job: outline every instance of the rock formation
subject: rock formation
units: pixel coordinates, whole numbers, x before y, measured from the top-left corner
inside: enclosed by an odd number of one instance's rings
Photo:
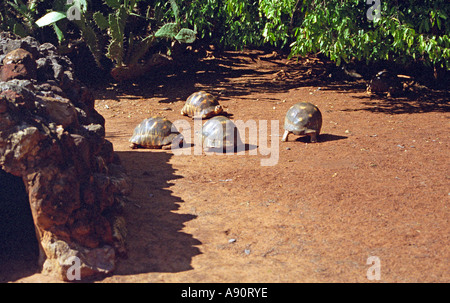
[[[95,111],[93,94],[74,77],[72,64],[68,58],[58,54],[54,45],[48,43],[40,44],[32,37],[20,38],[9,33],[0,32],[0,168],[9,173],[22,178],[27,191],[40,251],[39,260],[43,273],[56,276],[63,280],[83,278],[114,272],[118,257],[126,255],[125,242],[125,222],[121,214],[131,187],[131,182],[113,149],[112,143],[105,139],[104,118]],[[76,272],[78,265],[80,276],[69,275],[68,270]]]

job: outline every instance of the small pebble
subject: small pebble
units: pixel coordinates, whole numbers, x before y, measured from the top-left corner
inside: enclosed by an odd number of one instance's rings
[[[229,239],[228,242],[228,243],[232,243],[236,242],[236,239],[232,238],[233,239]]]
[[[250,253],[250,249],[246,249],[244,250],[245,254],[249,255]]]
[[[221,182],[230,182],[234,179],[221,179],[223,180],[218,180]]]

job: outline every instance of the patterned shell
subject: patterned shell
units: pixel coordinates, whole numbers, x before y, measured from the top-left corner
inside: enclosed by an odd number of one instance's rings
[[[322,123],[322,116],[320,110],[314,105],[310,103],[306,102],[300,102],[293,105],[287,112],[285,118],[285,122],[284,126],[285,132],[283,136],[282,141],[287,141],[287,136],[291,133],[295,135],[309,135],[311,138],[311,142],[316,142],[321,129]]]
[[[367,92],[376,94],[389,93],[396,93],[402,91],[402,85],[400,81],[397,76],[391,73],[386,70],[381,70],[383,71],[378,72],[370,82],[367,88]]]
[[[136,127],[132,136],[129,141],[132,143],[131,146],[133,148],[141,147],[146,148],[160,148],[167,145],[171,144],[175,137],[179,135],[179,133],[173,125],[168,119],[161,117],[157,117],[155,116],[144,120]]]
[[[235,124],[229,119],[223,116],[218,116],[210,119],[211,120],[206,121],[202,128],[202,136],[203,146],[212,149],[223,149],[236,148],[242,145],[242,143],[239,132]]]
[[[218,102],[216,98],[212,95],[204,91],[201,91],[194,93],[188,97],[184,106],[181,111],[181,114],[186,116],[200,118],[204,119],[220,114],[223,110],[222,106]]]

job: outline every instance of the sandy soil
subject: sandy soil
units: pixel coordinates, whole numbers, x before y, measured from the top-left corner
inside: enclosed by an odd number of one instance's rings
[[[449,226],[450,179],[449,154],[449,116],[448,91],[426,91],[420,87],[402,97],[369,96],[365,91],[366,81],[334,81],[334,75],[317,59],[288,60],[283,57],[260,59],[261,51],[232,52],[202,60],[196,68],[164,76],[155,76],[135,84],[113,85],[96,89],[96,108],[105,117],[107,136],[133,180],[134,187],[126,212],[128,231],[128,258],[120,260],[114,274],[98,281],[103,282],[396,282],[450,282]],[[270,146],[274,148],[269,156],[260,141],[255,145],[248,141],[249,133],[242,136],[250,148],[242,155],[194,155],[194,147],[182,149],[189,154],[177,155],[171,150],[130,149],[128,141],[137,123],[152,115],[162,115],[173,121],[181,119],[193,127],[193,121],[179,114],[187,96],[201,88],[216,95],[232,120],[268,121]],[[322,133],[317,144],[312,144],[304,138],[291,135],[289,143],[280,142],[285,114],[289,107],[300,100],[317,104],[323,115]],[[27,282],[54,281],[39,274],[25,273],[14,281]],[[367,274],[380,264],[379,280],[369,280]],[[272,157],[272,166],[262,166],[261,161]],[[279,125],[271,130],[270,123],[274,119]],[[378,262],[366,264],[371,256]]]

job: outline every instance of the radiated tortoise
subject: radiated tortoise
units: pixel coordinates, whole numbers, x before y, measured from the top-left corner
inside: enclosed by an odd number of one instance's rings
[[[240,136],[239,131],[235,124],[229,119],[223,116],[216,116],[205,122],[202,128],[201,135],[202,140],[204,148],[210,149],[225,150],[236,150],[238,147],[243,146]]]
[[[184,106],[181,111],[181,114],[187,116],[194,118],[199,118],[206,119],[216,115],[220,114],[223,110],[222,106],[218,103],[217,99],[211,94],[204,91],[201,91],[194,93],[188,97]]]
[[[389,96],[396,95],[402,92],[403,88],[402,84],[398,76],[386,70],[382,70],[375,75],[370,82],[367,88],[367,93],[372,94],[386,94]]]
[[[308,102],[300,102],[293,105],[286,113],[284,127],[285,131],[281,141],[288,141],[288,137],[291,133],[295,135],[306,135],[310,136],[310,142],[317,142],[317,137],[319,136],[322,124],[322,115],[318,107]]]
[[[173,142],[177,146],[181,145],[183,139],[181,135],[171,121],[165,118],[157,116],[155,116],[143,120],[139,125],[137,125],[132,136],[129,141],[131,142],[131,148],[136,148],[140,147],[145,148],[150,148],[157,149],[162,148],[166,149],[170,147]]]

